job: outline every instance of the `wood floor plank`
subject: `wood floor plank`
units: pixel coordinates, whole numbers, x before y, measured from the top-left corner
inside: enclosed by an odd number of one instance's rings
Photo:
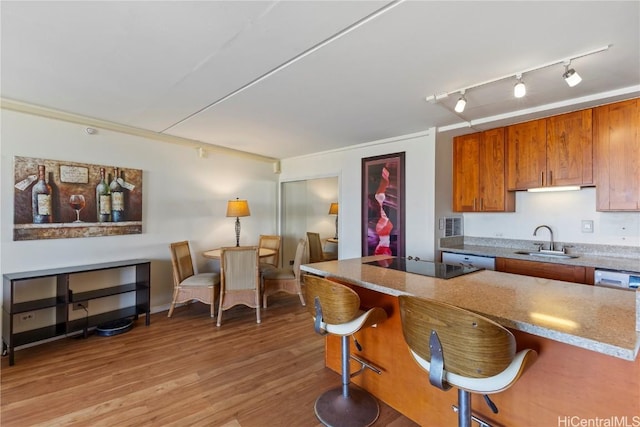
[[[109,337],[90,336],[85,339],[68,338],[17,351],[15,355],[16,365],[9,367],[7,357],[2,359],[0,376],[0,424],[4,427],[45,426],[197,426],[218,427],[321,426],[314,414],[313,404],[319,394],[340,384],[340,376],[324,367],[324,338],[314,333],[310,315],[295,296],[281,294],[270,297],[269,308],[263,311],[261,324],[255,324],[255,311],[242,306],[235,307],[225,312],[223,325],[219,328],[208,314],[209,306],[197,303],[177,308],[172,318],[166,318],[166,312],[153,314],[148,328],[140,318],[133,329],[125,334]],[[381,415],[375,426],[412,427],[418,425],[381,403]]]

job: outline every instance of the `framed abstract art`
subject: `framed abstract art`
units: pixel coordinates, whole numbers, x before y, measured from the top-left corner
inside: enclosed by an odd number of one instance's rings
[[[390,255],[404,257],[405,251],[405,152],[366,158],[362,158],[362,256],[379,255]]]

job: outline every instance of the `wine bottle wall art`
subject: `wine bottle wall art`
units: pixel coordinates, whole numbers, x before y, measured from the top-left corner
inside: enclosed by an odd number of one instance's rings
[[[142,230],[142,170],[115,165],[100,165],[16,156],[14,162],[14,240],[26,240],[60,238],[85,237],[125,234],[140,234]]]

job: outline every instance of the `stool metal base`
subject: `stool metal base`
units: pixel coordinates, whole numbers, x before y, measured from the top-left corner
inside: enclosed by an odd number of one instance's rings
[[[358,388],[350,387],[348,391],[349,397],[344,397],[343,387],[337,387],[324,393],[317,398],[314,409],[317,417],[324,425],[331,427],[364,427],[372,425],[377,419],[379,415],[379,405],[375,398],[369,393]]]

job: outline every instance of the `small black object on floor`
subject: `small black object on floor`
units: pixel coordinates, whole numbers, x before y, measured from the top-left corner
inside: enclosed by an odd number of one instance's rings
[[[111,336],[121,334],[127,332],[132,329],[133,325],[133,320],[129,318],[124,318],[117,320],[106,322],[97,326],[95,330],[96,335],[101,336]]]

